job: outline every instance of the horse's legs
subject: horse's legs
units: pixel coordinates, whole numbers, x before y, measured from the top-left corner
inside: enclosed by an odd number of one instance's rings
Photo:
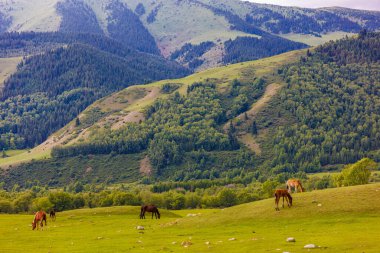
[[[278,205],[279,201],[279,198],[276,194],[275,199],[275,203],[276,207],[275,210],[279,211]]]

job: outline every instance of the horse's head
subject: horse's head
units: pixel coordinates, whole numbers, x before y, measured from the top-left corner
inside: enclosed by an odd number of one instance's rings
[[[32,229],[33,231],[36,227],[37,224],[34,220],[32,223]]]
[[[292,206],[292,198],[290,194],[287,195],[287,196],[289,200],[289,207]]]

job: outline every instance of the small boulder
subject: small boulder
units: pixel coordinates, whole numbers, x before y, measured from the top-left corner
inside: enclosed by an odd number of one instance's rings
[[[290,237],[285,240],[288,242],[296,242],[296,241],[294,237]]]
[[[321,207],[323,205],[320,203],[316,206]]]
[[[146,229],[142,226],[137,226],[136,229],[139,230],[143,230]]]
[[[193,243],[190,241],[183,241],[181,244],[181,246],[186,247],[188,247],[192,245]]]
[[[306,249],[313,249],[318,248],[318,246],[314,244],[308,244],[303,247]]]
[[[237,239],[235,238],[230,238],[229,241],[235,241]]]

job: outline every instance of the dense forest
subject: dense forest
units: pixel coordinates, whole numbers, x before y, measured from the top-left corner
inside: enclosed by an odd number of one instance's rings
[[[291,33],[312,34],[317,35],[324,32],[333,31],[358,32],[363,28],[358,23],[351,20],[343,15],[338,15],[327,10],[305,10],[296,14],[293,12],[296,17],[283,15],[283,14],[273,10],[264,8],[262,9],[257,8],[252,10],[252,12],[246,16],[246,20],[248,23],[257,25],[258,27],[262,27],[266,30],[277,34],[284,33]],[[376,21],[376,15],[372,14],[368,14],[370,18],[375,19],[372,21]],[[277,22],[273,22],[274,19]]]
[[[346,38],[336,42],[330,42],[317,48],[314,52],[310,52],[297,64],[284,68],[282,74],[287,84],[286,88],[281,92],[277,107],[284,107],[296,123],[281,127],[275,131],[269,141],[275,155],[269,166],[277,173],[286,171],[290,172],[301,171],[311,172],[319,170],[321,167],[336,164],[347,164],[366,156],[375,156],[380,147],[380,102],[379,97],[380,81],[380,34],[362,31],[358,38]]]
[[[0,10],[0,34],[5,32],[10,24],[11,23],[11,19],[6,17]]]
[[[94,33],[103,34],[103,31],[100,26],[97,19],[95,12],[87,5],[83,1],[75,0],[65,0],[57,3],[57,12],[61,15],[62,19],[60,26],[59,31],[67,33]]]
[[[198,45],[194,45],[190,43],[187,43],[181,47],[181,48],[172,53],[173,54],[169,57],[173,60],[177,60],[178,62],[187,63],[189,64],[189,68],[194,69],[198,67],[203,64],[204,60],[198,58],[200,57],[214,46],[215,46],[215,43],[210,41],[205,41],[207,42],[203,42]]]
[[[107,49],[120,53],[122,57],[82,44],[71,44],[64,48],[60,48],[47,53],[27,58],[18,66],[18,71],[5,81],[3,90],[1,91],[0,112],[1,121],[0,130],[1,137],[0,146],[4,148],[21,148],[32,147],[42,142],[53,132],[64,126],[94,101],[112,92],[126,87],[132,84],[149,82],[156,80],[187,75],[189,71],[178,65],[163,59],[157,56],[140,53],[123,47],[110,49],[100,40],[99,44]]]
[[[247,109],[251,103],[260,97],[264,91],[265,81],[259,78],[252,82],[243,83],[236,80],[232,83],[229,91],[225,94],[218,93],[215,85],[207,83],[195,83],[188,88],[187,96],[182,96],[177,92],[171,95],[169,99],[160,99],[146,110],[146,120],[140,124],[130,123],[118,130],[100,129],[92,134],[89,138],[88,143],[79,144],[74,146],[60,147],[55,148],[51,154],[55,157],[62,157],[93,154],[107,154],[111,153],[120,154],[136,153],[146,150],[149,158],[156,171],[156,175],[161,175],[168,166],[182,164],[184,157],[184,153],[201,150],[205,152],[212,151],[234,150],[240,147],[231,127],[226,133],[219,126]]]
[[[250,37],[239,37],[234,40],[229,40],[225,42],[225,54],[223,57],[223,62],[227,64],[228,63],[235,63],[245,61],[253,60],[283,53],[288,51],[305,48],[307,47],[304,43],[299,43],[273,36],[269,35],[260,38]]]
[[[157,46],[154,38],[144,26],[137,15],[131,10],[126,5],[119,1],[113,1],[107,6],[107,10],[109,11],[107,31],[108,31],[110,37],[117,40],[130,47],[140,51],[159,55],[160,52]]]

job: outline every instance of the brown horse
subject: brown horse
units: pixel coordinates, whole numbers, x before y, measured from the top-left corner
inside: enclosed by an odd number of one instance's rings
[[[160,219],[160,214],[157,207],[154,205],[144,205],[141,207],[140,218],[141,219],[145,219],[145,213],[148,212],[152,212],[152,218],[153,220],[153,215],[155,215],[156,220],[157,218]]]
[[[39,229],[39,225],[40,225],[42,230],[43,225],[43,221],[45,221],[45,225],[47,225],[47,221],[46,214],[44,211],[40,211],[36,212],[36,213],[34,217],[34,219],[32,223],[32,230],[36,229],[35,228]]]
[[[300,192],[304,192],[304,189],[300,181],[301,180],[295,179],[289,179],[286,183],[288,192],[291,193],[293,188],[296,193],[299,187],[300,191]]]
[[[278,205],[281,197],[283,198],[283,202],[282,206],[284,209],[284,199],[286,199],[288,206],[291,207],[292,205],[292,198],[289,192],[285,189],[277,189],[275,192],[274,197],[275,195],[275,203],[276,207],[275,210],[279,211]]]
[[[49,214],[50,217],[54,222],[56,218],[56,210],[54,209],[52,209]]]

